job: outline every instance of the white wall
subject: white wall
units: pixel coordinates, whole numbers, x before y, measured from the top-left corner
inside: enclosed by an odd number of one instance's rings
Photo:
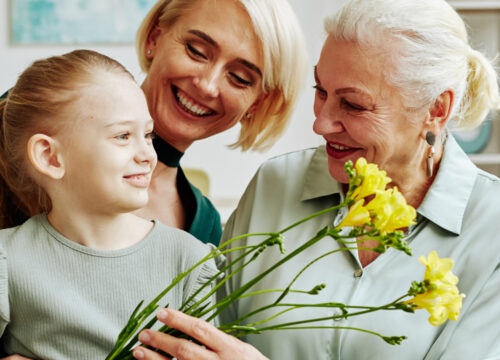
[[[308,44],[310,59],[310,71],[305,88],[296,112],[286,133],[271,149],[263,153],[243,153],[238,150],[227,150],[227,145],[235,141],[237,137],[239,129],[235,128],[225,133],[197,143],[190,148],[182,161],[183,167],[197,167],[203,169],[209,174],[211,182],[210,196],[215,202],[226,203],[228,199],[239,198],[256,169],[265,159],[278,154],[316,145],[322,143],[322,139],[312,133],[312,125],[314,117],[312,110],[313,102],[313,86],[312,66],[317,60],[324,37],[322,25],[325,14],[333,13],[344,0],[290,0],[302,24]],[[41,45],[33,46],[13,46],[9,44],[7,9],[8,0],[0,0],[0,91],[10,88],[15,82],[17,77],[30,63],[36,59],[70,51],[75,48],[91,48],[116,59],[126,66],[140,82],[143,78],[138,66],[133,44],[116,46],[110,45],[105,46],[88,44],[81,44],[77,46],[45,46]]]

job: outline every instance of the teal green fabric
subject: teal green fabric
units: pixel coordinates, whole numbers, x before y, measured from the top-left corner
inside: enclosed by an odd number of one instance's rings
[[[270,331],[265,334],[248,336],[245,340],[256,347],[272,360],[301,360],[305,359],[326,360],[345,359],[368,360],[419,360],[500,359],[500,304],[498,298],[500,286],[500,250],[499,221],[500,179],[477,168],[450,135],[446,142],[442,159],[434,181],[418,209],[419,222],[411,228],[405,238],[412,250],[413,257],[392,248],[365,267],[361,266],[357,251],[343,252],[330,255],[313,264],[294,281],[293,289],[306,291],[323,282],[327,286],[315,296],[290,292],[285,299],[286,303],[316,303],[339,302],[352,305],[381,305],[389,303],[407,292],[411,282],[423,280],[425,268],[417,259],[422,255],[426,256],[434,249],[440,257],[449,257],[455,261],[453,271],[460,279],[458,286],[461,292],[466,294],[459,319],[434,328],[429,323],[427,310],[417,310],[414,314],[397,311],[379,312],[337,320],[326,320],[316,325],[363,328],[388,336],[403,335],[409,337],[399,346],[390,346],[376,336],[357,331],[321,329]],[[226,224],[221,242],[240,234],[277,231],[313,213],[337,204],[342,197],[341,186],[330,176],[325,146],[275,157],[263,164],[247,188],[237,208]],[[325,253],[339,249],[343,245],[326,238],[270,274],[253,287],[252,291],[286,288],[304,266]],[[286,253],[290,254],[327,225],[337,224],[346,215],[344,211],[319,216],[284,234]],[[228,287],[226,291],[234,291],[283,258],[278,250],[272,248],[263,252],[248,266],[225,283]],[[275,294],[263,294],[258,297],[243,298],[222,313],[222,322],[227,323],[276,300]],[[267,325],[313,318],[328,318],[336,309],[320,308],[290,310],[284,317],[270,321]],[[264,237],[249,237],[231,245],[235,247],[255,245]],[[262,320],[263,312],[246,320],[250,323]],[[240,250],[227,254],[228,260],[239,257]],[[274,312],[265,312],[269,316]]]
[[[219,213],[209,199],[202,195],[201,191],[190,183],[185,177],[184,173],[182,172],[182,176],[189,185],[192,191],[196,201],[196,211],[192,222],[189,228],[189,233],[191,234],[205,243],[211,243],[218,247],[222,233],[222,227]],[[180,172],[183,170],[179,167]]]
[[[179,164],[181,158],[183,154],[165,141],[158,137],[154,141],[154,146],[158,156],[158,160],[170,167],[178,167],[178,174],[177,176],[178,188],[186,190],[189,196],[193,196],[196,207],[194,214],[188,214],[193,219],[189,227],[188,232],[200,240],[205,243],[210,243],[218,246],[222,233],[222,228],[220,215],[209,199],[202,195],[201,191],[189,182]]]

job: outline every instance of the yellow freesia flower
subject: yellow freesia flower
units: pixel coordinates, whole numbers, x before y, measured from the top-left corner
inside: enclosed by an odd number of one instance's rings
[[[404,197],[395,186],[394,188],[376,194],[375,198],[368,203],[366,207],[372,215],[375,228],[379,229],[379,230],[382,235],[403,228],[407,227],[414,223],[416,212],[412,206],[407,203]]]
[[[339,225],[339,227],[346,227],[350,226],[355,227],[362,226],[367,223],[371,220],[370,214],[367,208],[363,206],[365,200],[361,199],[349,208],[349,211],[345,217]]]
[[[419,261],[426,266],[426,270],[425,274],[424,279],[428,280],[432,282],[438,281],[452,285],[456,285],[458,283],[458,279],[451,271],[453,264],[453,260],[449,258],[439,258],[435,250],[429,253],[427,260],[424,256],[419,256]]]
[[[361,183],[353,192],[351,196],[355,201],[380,192],[385,191],[387,184],[391,182],[391,178],[387,177],[386,172],[382,170],[380,170],[376,164],[368,163],[364,157],[359,157],[355,165],[357,177],[361,179]]]
[[[429,281],[431,285],[429,290],[424,293],[417,295],[412,299],[405,302],[410,303],[415,305],[417,309],[425,309],[430,313],[429,322],[434,326],[440,325],[448,319],[457,320],[462,304],[463,294],[460,294],[457,287],[458,279],[451,271],[453,264],[453,260],[449,258],[444,258],[440,259],[434,250],[429,255],[427,259],[422,255],[419,260],[426,268],[424,279]]]

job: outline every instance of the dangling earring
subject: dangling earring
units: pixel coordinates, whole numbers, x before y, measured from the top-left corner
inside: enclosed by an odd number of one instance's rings
[[[434,133],[430,131],[429,130],[426,134],[426,142],[428,143],[429,147],[429,148],[427,156],[427,165],[426,174],[429,178],[433,176],[433,169],[435,149],[434,148],[435,141],[436,139]]]

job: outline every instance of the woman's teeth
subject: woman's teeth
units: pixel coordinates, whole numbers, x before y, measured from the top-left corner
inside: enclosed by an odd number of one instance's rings
[[[176,96],[179,102],[185,109],[194,114],[198,116],[206,116],[212,114],[213,112],[212,110],[201,106],[202,105],[193,105],[191,101],[189,100],[178,91],[177,90]]]
[[[330,147],[334,149],[340,151],[349,150],[352,148],[341,146],[343,145],[333,144],[328,144]]]

